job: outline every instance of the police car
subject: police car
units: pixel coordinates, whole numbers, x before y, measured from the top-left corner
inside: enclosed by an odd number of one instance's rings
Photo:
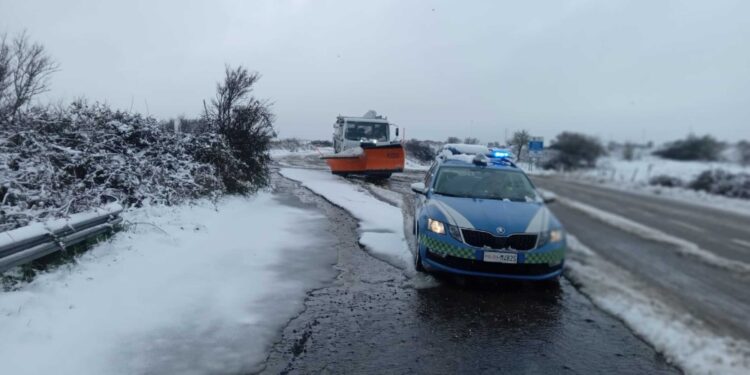
[[[418,271],[438,271],[466,275],[525,280],[557,280],[563,269],[566,244],[565,232],[561,224],[545,205],[545,201],[524,172],[500,152],[487,148],[458,149],[454,147],[441,152],[422,182],[411,184],[411,190],[417,193],[414,229],[418,244],[415,256],[415,266]]]

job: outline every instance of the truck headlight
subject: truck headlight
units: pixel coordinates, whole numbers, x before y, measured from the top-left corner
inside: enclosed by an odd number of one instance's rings
[[[428,222],[427,224],[428,230],[434,233],[441,234],[445,235],[445,226],[442,222],[428,218]]]

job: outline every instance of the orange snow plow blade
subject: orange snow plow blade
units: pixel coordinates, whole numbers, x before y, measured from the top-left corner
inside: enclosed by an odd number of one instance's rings
[[[361,154],[351,154],[343,153],[324,156],[322,157],[330,167],[333,174],[341,175],[354,174],[387,177],[394,172],[402,172],[404,168],[405,158],[404,150],[402,144],[391,144],[380,146],[363,146]]]

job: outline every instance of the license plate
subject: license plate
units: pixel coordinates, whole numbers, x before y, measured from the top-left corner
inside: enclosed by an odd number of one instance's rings
[[[483,260],[486,262],[505,263],[509,263],[513,264],[517,263],[517,254],[511,253],[488,252],[484,252],[484,256]]]

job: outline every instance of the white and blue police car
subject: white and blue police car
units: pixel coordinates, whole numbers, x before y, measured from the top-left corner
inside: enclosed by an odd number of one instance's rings
[[[414,230],[417,240],[415,266],[418,271],[437,271],[465,275],[524,280],[557,280],[562,272],[565,257],[566,237],[562,225],[547,207],[544,199],[537,191],[527,175],[508,158],[504,151],[478,146],[470,150],[456,148],[443,150],[426,175],[424,182],[413,183],[410,188],[419,195],[416,201]]]

